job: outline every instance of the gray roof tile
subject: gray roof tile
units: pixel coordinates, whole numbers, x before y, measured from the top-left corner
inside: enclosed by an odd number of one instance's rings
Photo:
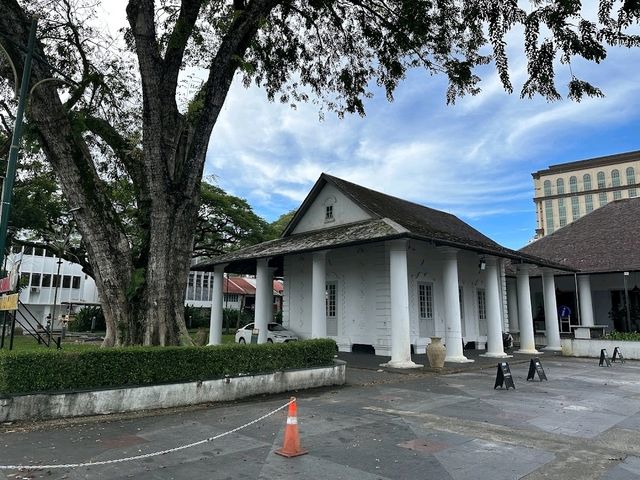
[[[522,248],[519,252],[543,257],[563,265],[571,267],[586,273],[596,273],[640,270],[640,198],[616,200],[597,209],[564,227]]]

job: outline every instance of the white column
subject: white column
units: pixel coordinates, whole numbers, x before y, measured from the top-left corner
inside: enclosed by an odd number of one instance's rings
[[[508,331],[511,333],[517,333],[520,331],[519,327],[518,306],[517,291],[516,280],[512,279],[507,279],[507,297],[509,325]]]
[[[327,336],[326,319],[326,251],[313,253],[312,264],[312,294],[311,317],[311,338],[323,338]]]
[[[543,349],[553,351],[562,351],[561,347],[556,297],[554,275],[550,270],[544,268],[542,276],[544,303],[546,336],[547,340],[547,346]]]
[[[208,345],[218,345],[222,343],[223,308],[223,282],[224,270],[227,264],[214,265],[212,295],[210,321],[209,341]]]
[[[258,259],[256,270],[256,286],[255,309],[255,328],[259,329],[258,339],[258,343],[266,343],[267,339],[267,328],[271,318],[271,305],[273,293],[272,276],[272,272],[268,265],[268,259]]]
[[[411,358],[409,297],[408,282],[407,251],[407,240],[395,240],[390,242],[390,292],[391,314],[391,360],[385,366],[396,368],[414,368],[423,366],[414,363]]]
[[[487,348],[486,353],[482,356],[500,358],[504,358],[508,356],[504,351],[502,337],[502,325],[500,311],[501,297],[498,276],[497,260],[493,257],[489,257],[485,259],[486,265],[484,274],[485,280],[486,313],[487,315]]]
[[[517,282],[518,304],[518,312],[520,332],[520,349],[516,353],[536,354],[540,354],[535,348],[533,321],[530,293],[529,272],[530,265],[525,264],[517,266]]]
[[[446,354],[445,361],[461,363],[474,361],[468,359],[463,355],[460,306],[459,299],[458,264],[457,263],[457,249],[451,248],[444,248],[440,250],[443,254],[444,258],[443,269],[443,283],[445,307],[445,334]]]
[[[591,291],[590,279],[589,275],[578,275],[578,281],[579,297],[581,326],[593,326],[594,322],[593,309]]]

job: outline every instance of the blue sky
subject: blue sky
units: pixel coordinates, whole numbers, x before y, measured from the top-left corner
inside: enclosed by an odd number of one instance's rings
[[[205,174],[216,176],[218,184],[228,192],[247,199],[257,213],[270,221],[299,205],[322,171],[373,189],[453,213],[503,245],[519,249],[532,238],[536,226],[531,173],[552,164],[640,149],[640,51],[612,48],[606,61],[598,66],[576,61],[572,66],[574,73],[602,88],[607,98],[582,100],[579,104],[568,100],[550,103],[542,99],[520,99],[517,93],[510,95],[504,92],[491,68],[481,71],[483,91],[479,96],[462,98],[454,105],[445,105],[445,78],[429,76],[420,71],[412,71],[396,92],[394,102],[390,104],[380,92],[366,104],[367,116],[338,119],[330,113],[320,122],[316,105],[301,105],[294,110],[287,106],[268,102],[263,92],[256,88],[245,89],[238,82],[233,86],[211,140]],[[512,48],[511,71],[516,93],[524,80],[525,62],[517,48]],[[570,79],[568,66],[558,65],[557,84],[561,88]]]
[[[522,31],[512,31],[507,37],[511,76],[516,94],[509,95],[503,90],[492,67],[488,66],[480,70],[483,92],[476,96],[461,99],[448,107],[445,100],[446,82],[443,77],[431,76],[422,71],[411,71],[395,93],[395,102],[388,103],[381,91],[366,103],[367,117],[351,116],[341,120],[329,112],[320,122],[318,105],[302,104],[295,110],[286,105],[268,102],[264,91],[254,87],[246,90],[237,80],[232,87],[212,136],[204,175],[214,175],[218,184],[228,192],[247,199],[257,213],[270,221],[298,206],[323,171],[373,189],[453,213],[493,239],[510,248],[520,248],[532,238],[536,227],[531,173],[553,164],[640,149],[640,50],[610,49],[608,58],[599,65],[577,60],[570,66],[576,75],[597,85],[604,91],[606,99],[585,99],[580,103],[564,100],[548,104],[544,99],[520,99],[517,93],[525,79],[526,67],[522,52]],[[113,32],[125,23],[124,12],[125,0],[110,0],[108,7],[102,4],[103,15]],[[556,75],[559,89],[570,80],[569,66],[557,64]],[[596,1],[587,1],[584,8],[585,16],[595,19]]]

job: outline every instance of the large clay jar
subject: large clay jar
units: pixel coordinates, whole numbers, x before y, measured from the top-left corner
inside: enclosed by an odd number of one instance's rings
[[[442,342],[441,337],[431,337],[431,343],[427,345],[426,350],[427,356],[431,367],[438,369],[443,368],[446,354],[446,350]]]

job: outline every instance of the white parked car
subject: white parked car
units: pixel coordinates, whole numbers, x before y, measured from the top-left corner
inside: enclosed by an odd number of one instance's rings
[[[270,343],[280,343],[298,340],[299,338],[296,334],[277,323],[268,323],[267,342]],[[239,329],[238,329],[235,335],[235,341],[242,344],[251,342],[252,331],[255,327],[255,323],[251,323]]]

